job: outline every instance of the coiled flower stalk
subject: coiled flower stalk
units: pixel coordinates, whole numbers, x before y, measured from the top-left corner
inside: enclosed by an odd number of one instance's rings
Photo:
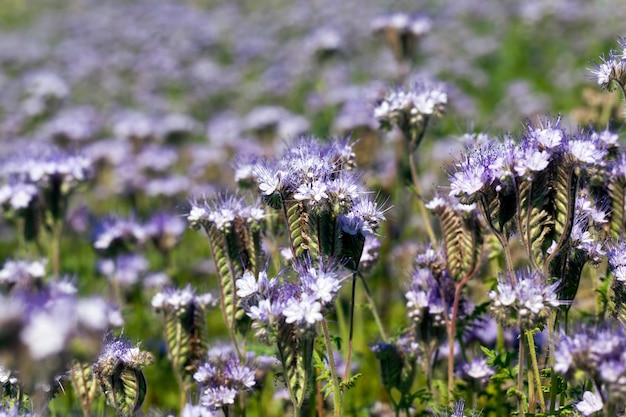
[[[153,362],[153,357],[151,353],[140,350],[138,346],[133,347],[127,339],[120,338],[109,340],[93,367],[93,371],[109,406],[114,408],[118,416],[130,416],[135,414],[142,405],[146,395],[147,385],[142,369]]]
[[[184,289],[180,290],[169,288],[155,295],[152,300],[152,307],[158,312],[163,312],[165,317],[165,339],[168,351],[168,355],[172,364],[173,370],[181,386],[181,408],[185,403],[191,387],[192,378],[206,354],[207,330],[205,315],[207,309],[215,305],[216,301],[210,293],[198,295],[191,286],[187,285]]]

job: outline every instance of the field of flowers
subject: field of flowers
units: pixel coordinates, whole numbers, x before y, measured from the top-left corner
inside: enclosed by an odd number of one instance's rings
[[[501,416],[625,416],[626,412],[626,155],[622,148],[623,100],[626,83],[626,7],[618,0],[527,0],[337,1],[101,0],[4,0],[0,14],[0,417],[37,416],[380,416],[494,417]]]

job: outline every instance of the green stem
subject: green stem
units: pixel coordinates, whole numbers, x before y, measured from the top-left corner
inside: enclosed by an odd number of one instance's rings
[[[386,331],[385,333],[384,327],[377,310],[372,296],[369,288],[365,280],[361,274],[361,281],[364,287],[367,300],[374,319],[376,323],[383,341],[387,341]]]
[[[523,396],[524,380],[523,376],[524,360],[525,356],[524,349],[524,336],[523,332],[520,327],[519,345],[518,368],[517,394],[518,404],[518,411],[520,416],[524,417],[525,415]]]
[[[558,378],[555,371],[555,358],[553,353],[554,349],[554,346],[557,346],[556,334],[555,329],[555,324],[553,320],[549,318],[548,323],[548,330],[550,345],[552,348],[549,349],[549,353],[548,357],[551,375],[550,388],[550,397],[549,414],[553,414],[555,410],[557,394]]]
[[[52,263],[53,269],[53,273],[54,277],[59,277],[60,271],[60,245],[61,241],[62,231],[63,224],[61,220],[55,220],[52,227],[52,233],[50,245],[50,256]]]
[[[357,271],[353,271],[352,282],[351,300],[350,309],[349,328],[348,349],[346,361],[346,366],[344,372],[343,381],[347,382],[350,375],[350,368],[353,345],[354,318],[354,312],[356,288],[357,275]]]
[[[436,237],[432,228],[427,210],[424,203],[421,192],[419,182],[415,160],[415,153],[413,147],[409,144],[409,162],[412,180],[414,189],[417,199],[418,208],[422,217],[427,233],[433,246],[436,247],[437,243]]]
[[[333,397],[334,417],[338,417],[342,415],[342,395],[334,359],[332,344],[329,333],[327,324],[325,319],[322,319],[321,324],[324,336],[330,368],[333,390]]]
[[[529,351],[529,355],[531,360],[532,368],[533,373],[536,384],[536,389],[539,400],[542,413],[545,413],[546,409],[541,380],[534,341],[534,335],[532,331],[526,331],[526,338],[528,343]]]

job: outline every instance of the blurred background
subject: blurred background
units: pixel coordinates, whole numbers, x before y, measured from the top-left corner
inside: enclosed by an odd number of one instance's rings
[[[422,1],[328,0],[198,1],[150,0],[0,0],[0,155],[3,159],[29,148],[52,144],[67,151],[78,151],[92,159],[96,177],[73,196],[62,244],[62,271],[74,275],[80,293],[107,292],[105,274],[91,245],[99,220],[112,213],[147,220],[161,209],[179,216],[187,212],[189,199],[234,186],[235,169],[254,157],[275,155],[292,139],[306,132],[325,137],[352,135],[365,180],[371,188],[389,196],[395,180],[394,134],[381,135],[372,110],[387,89],[423,81],[444,83],[448,98],[447,114],[435,123],[419,151],[424,195],[431,196],[438,186],[446,183],[445,169],[463,148],[468,137],[483,131],[495,136],[521,130],[524,119],[562,114],[565,125],[622,128],[622,103],[619,95],[601,91],[589,70],[623,36],[626,8],[622,0],[510,0]],[[145,262],[134,263],[132,284],[160,279],[180,286],[189,281],[206,290],[216,286],[206,279],[214,273],[205,236],[189,230],[165,260],[158,248],[144,251]],[[150,299],[136,288],[127,293],[125,333],[159,355],[156,366],[145,369],[150,388],[145,409],[167,409],[178,403],[177,395],[160,339],[161,323],[140,304]],[[365,381],[347,396],[351,409],[367,406],[384,395],[377,383]],[[382,305],[402,296],[399,286],[380,273],[371,280]],[[0,220],[0,257],[14,256],[16,233],[11,218]],[[371,334],[365,328],[356,340],[366,372],[378,372],[367,349]],[[209,326],[218,337],[226,335],[218,312]],[[389,304],[381,312],[388,323],[403,310]],[[54,401],[71,403],[71,395]]]

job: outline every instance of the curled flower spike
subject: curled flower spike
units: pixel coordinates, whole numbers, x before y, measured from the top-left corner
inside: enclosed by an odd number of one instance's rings
[[[191,378],[198,368],[200,363],[206,354],[206,342],[207,336],[206,313],[207,308],[212,307],[218,302],[210,293],[198,295],[191,286],[187,285],[184,289],[180,290],[169,288],[155,295],[152,300],[152,306],[155,310],[165,312],[165,337],[169,355],[175,374],[185,390],[189,389]]]
[[[153,356],[148,352],[140,350],[138,346],[133,347],[127,339],[121,338],[117,339],[111,339],[107,342],[97,361],[93,366],[94,373],[107,400],[107,404],[113,407],[118,414],[129,415],[137,411],[141,406],[145,398],[147,387],[146,382],[142,369],[153,362]]]

